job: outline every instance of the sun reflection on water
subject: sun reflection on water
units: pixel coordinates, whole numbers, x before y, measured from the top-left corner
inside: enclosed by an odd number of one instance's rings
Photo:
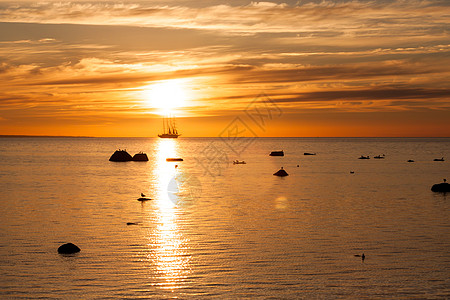
[[[166,162],[166,158],[171,157],[177,157],[177,140],[159,140],[156,155],[156,167],[157,189],[155,197],[157,206],[156,219],[157,225],[153,234],[153,253],[152,257],[156,269],[157,285],[164,289],[173,290],[181,288],[186,278],[190,272],[190,256],[188,252],[187,240],[180,230],[179,209],[169,198],[167,190],[168,184],[176,173],[175,164]]]

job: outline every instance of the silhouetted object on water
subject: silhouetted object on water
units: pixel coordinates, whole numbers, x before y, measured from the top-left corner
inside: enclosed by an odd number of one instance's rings
[[[118,149],[120,150],[116,150],[112,156],[110,157],[109,161],[118,162],[124,162],[131,161],[132,159],[131,155],[125,150],[122,150]]]
[[[137,225],[140,223],[132,222],[127,222],[127,225]]]
[[[299,167],[299,165],[296,166]]]
[[[434,159],[433,161],[444,161],[444,160],[443,156],[442,158],[439,159],[439,158]]]
[[[152,200],[154,199],[152,199],[144,196],[137,199],[137,200],[142,202]]]
[[[146,195],[142,193],[141,192],[141,197],[146,197]]]
[[[304,155],[316,155],[316,153],[313,153],[305,152]]]
[[[411,159],[406,162],[414,162],[414,160],[411,160]]]
[[[168,162],[177,161],[183,161],[183,159],[181,158],[166,158],[167,163]]]
[[[361,255],[357,254],[353,256],[357,257],[361,257],[362,261],[366,260],[365,259],[365,254],[364,253]]]
[[[132,161],[147,161],[149,160],[147,154],[142,152],[138,152],[140,153],[135,154],[132,159]]]
[[[246,164],[246,162],[244,161],[235,160],[234,159],[233,164]]]
[[[446,179],[443,179],[443,183],[435,184],[432,186],[431,191],[436,192],[440,192],[445,193],[450,192],[450,184],[446,182]]]
[[[163,133],[157,135],[161,138],[177,138],[182,134],[179,134],[176,128],[175,122],[175,118],[171,117],[165,117],[167,118],[163,118]]]
[[[283,168],[282,166],[280,170],[279,170],[275,173],[273,175],[282,177],[287,176],[288,176],[288,174]]]
[[[350,171],[350,174],[354,174],[355,172],[354,171]]]
[[[284,156],[284,151],[282,150],[280,151],[273,151],[268,155],[271,156]]]
[[[68,243],[61,245],[58,249],[58,253],[63,254],[71,254],[76,253],[81,251],[81,249],[77,246],[72,243]]]
[[[385,155],[384,154],[380,155],[374,156],[375,159],[384,159],[385,157]]]
[[[365,156],[361,155],[358,159],[370,159],[370,156]]]

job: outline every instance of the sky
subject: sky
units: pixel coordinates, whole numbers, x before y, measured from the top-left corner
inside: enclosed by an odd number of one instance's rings
[[[450,136],[450,2],[429,0],[353,1],[202,1],[180,0],[154,1],[53,1],[37,2],[0,0],[0,135],[124,136],[155,137],[162,131],[162,115],[174,115],[182,137],[219,136],[239,119],[253,136],[285,136],[316,137],[326,136],[439,137]],[[273,114],[267,114],[263,127],[250,119],[247,111],[268,103],[275,109]]]

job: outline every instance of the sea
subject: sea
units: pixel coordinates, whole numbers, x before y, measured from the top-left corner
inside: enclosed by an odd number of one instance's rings
[[[2,137],[0,144],[0,299],[450,299],[450,195],[432,192],[430,186],[450,178],[450,138],[193,138],[181,137],[177,139],[60,137]],[[147,153],[148,161],[110,162],[109,158],[117,149],[125,150],[131,155],[141,152]],[[71,242],[82,250],[74,254],[58,254],[58,246]],[[290,176],[280,177],[272,175],[282,167]],[[285,156],[269,156],[270,151],[284,151]],[[167,158],[182,158],[184,161],[166,161]],[[140,201],[141,193],[150,200]],[[236,159],[246,164],[232,164]],[[371,159],[358,159],[363,154]]]

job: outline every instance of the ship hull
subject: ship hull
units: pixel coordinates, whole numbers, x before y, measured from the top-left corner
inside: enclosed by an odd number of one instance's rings
[[[178,138],[179,135],[177,134],[159,134],[158,136],[161,138]]]

